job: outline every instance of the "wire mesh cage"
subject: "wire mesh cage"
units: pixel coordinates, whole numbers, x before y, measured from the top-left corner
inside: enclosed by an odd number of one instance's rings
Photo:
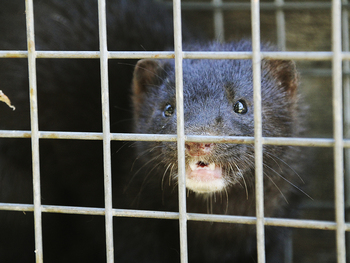
[[[5,103],[1,104],[0,140],[1,162],[0,188],[0,220],[3,232],[0,243],[0,260],[14,259],[29,262],[46,262],[89,260],[93,262],[127,262],[131,259],[146,260],[145,252],[135,252],[129,248],[146,246],[147,254],[161,261],[165,255],[175,255],[176,260],[187,262],[195,259],[188,240],[193,223],[202,222],[206,227],[216,223],[256,226],[257,262],[266,262],[265,239],[270,234],[269,229],[285,230],[283,244],[284,262],[349,262],[349,233],[350,179],[349,128],[350,122],[349,41],[348,2],[339,0],[310,2],[277,0],[271,1],[156,1],[162,8],[157,11],[137,0],[128,11],[127,0],[116,6],[111,1],[65,2],[18,1],[1,4],[0,49],[0,87],[16,108],[13,114]],[[185,133],[185,108],[183,98],[183,64],[189,60],[218,59],[252,60],[252,85],[254,89],[254,132],[252,136],[198,136]],[[205,214],[187,210],[186,200],[190,194],[186,189],[186,142],[246,144],[254,146],[254,165],[255,181],[253,198],[256,208],[255,215],[219,213],[209,207]],[[131,133],[133,124],[129,96],[135,61],[141,59],[175,60],[177,134],[149,134]],[[299,137],[264,136],[261,95],[262,64],[267,60],[295,60],[300,74],[300,101],[307,106],[300,108],[304,116],[303,131]],[[266,146],[298,147],[300,154],[295,161],[308,163],[298,174],[307,182],[296,188],[300,201],[291,216],[266,217],[266,211],[272,201],[264,198],[264,161],[263,152]],[[141,179],[140,188],[132,190],[130,186],[142,172],[149,178],[156,167],[147,170],[144,166],[139,167],[136,162],[144,157],[130,155],[138,141],[155,142],[176,142],[178,169],[176,187],[171,186],[170,179],[162,179],[162,188],[169,184],[169,192],[141,192],[151,183]],[[182,24],[182,19],[193,28],[198,39],[214,39],[218,42],[232,42],[243,38],[251,39],[252,51],[188,51],[185,41],[192,41],[188,28]],[[172,249],[159,251],[158,243],[152,244],[153,234],[170,235],[170,226],[179,232],[178,238],[167,241]],[[178,195],[178,203],[162,208],[168,195]],[[275,43],[279,51],[266,51],[261,42]],[[149,16],[149,25],[129,18],[130,13],[136,17]],[[174,49],[159,49],[170,42],[174,43]],[[150,228],[152,234],[141,237],[142,230]],[[148,199],[159,199],[158,210]],[[223,201],[209,199],[208,207]],[[133,243],[130,237],[139,236],[140,241]],[[124,199],[132,200],[133,205],[123,204]],[[174,16],[164,18],[165,10]],[[118,35],[127,36],[124,41]]]

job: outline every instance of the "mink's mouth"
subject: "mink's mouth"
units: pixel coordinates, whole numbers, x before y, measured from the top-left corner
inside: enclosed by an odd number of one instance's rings
[[[202,161],[194,160],[196,161],[190,161],[186,169],[186,184],[187,188],[195,192],[200,193],[208,193],[220,191],[225,187],[225,182],[223,178],[222,167],[213,162],[209,163]]]

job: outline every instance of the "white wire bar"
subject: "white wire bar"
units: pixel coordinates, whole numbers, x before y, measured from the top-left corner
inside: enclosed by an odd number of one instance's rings
[[[289,10],[305,10],[310,9],[314,10],[331,9],[332,4],[328,2],[311,1],[287,2],[282,3],[270,2],[260,2],[260,10],[274,10],[278,9]],[[186,2],[181,5],[184,10],[197,10],[195,11],[204,10],[212,10],[216,8],[220,8],[224,10],[232,10],[236,11],[243,10],[250,10],[251,6],[249,3],[243,2],[230,2],[214,3],[216,4],[205,2]],[[342,5],[345,8],[350,8],[350,6],[347,2]],[[170,8],[173,6],[168,2],[163,3]]]
[[[348,74],[343,77],[344,84],[343,82],[344,92],[343,90],[344,98],[344,134],[346,138],[350,138],[350,77]],[[350,149],[345,149],[344,157],[345,159],[345,184],[346,190],[345,188],[346,197],[345,195],[346,200],[345,202],[346,208],[350,208]],[[343,9],[342,13],[342,17],[343,51],[350,51],[350,47],[349,24],[349,12],[350,11]],[[350,61],[344,61],[343,66],[343,72],[350,72]],[[349,250],[350,247],[350,235],[348,235],[347,242],[347,246]],[[348,4],[348,0],[342,0],[342,4]],[[350,216],[350,212],[348,210],[348,216]]]
[[[284,1],[285,0],[275,0],[275,3],[278,7],[276,11],[276,17],[277,37],[277,44],[278,48],[282,51],[286,50],[286,36],[285,19],[284,12],[281,8],[282,5],[283,7]]]
[[[281,52],[286,50],[286,34],[285,17],[284,10],[279,7],[276,10],[276,28],[277,42],[277,46]],[[288,230],[284,243],[284,263],[292,263],[293,261],[293,245],[292,232]],[[284,4],[284,0],[275,0],[276,5],[281,6]]]
[[[344,99],[344,110],[343,108],[344,116],[344,135],[346,138],[350,138],[350,75],[343,75],[343,85],[344,89],[343,93]],[[345,167],[345,205],[346,209],[350,208],[350,150],[346,148],[344,153]],[[349,34],[349,11],[344,9],[343,8],[342,15],[342,25],[343,47],[343,51],[350,51]],[[350,61],[343,61],[343,71],[346,72],[350,71]],[[349,251],[350,247],[350,235],[348,234],[346,239],[346,243],[347,251]],[[342,0],[342,4],[347,4],[349,0]],[[346,216],[349,218],[350,216],[350,211],[346,210],[347,212]]]
[[[214,27],[215,39],[220,42],[224,42],[225,40],[224,21],[224,16],[222,8],[218,7],[214,9]],[[212,0],[214,6],[218,6],[222,4],[222,0]]]
[[[42,230],[41,192],[40,185],[40,175],[39,152],[38,114],[37,101],[37,92],[36,69],[36,53],[35,49],[34,26],[34,19],[33,0],[26,0],[26,18],[27,36],[29,83],[30,95],[30,109],[31,131],[32,153],[33,187],[34,220],[35,242],[35,251],[36,263],[43,263],[43,253]]]
[[[265,218],[265,225],[274,226],[300,228],[326,230],[336,230],[337,226],[336,222],[316,220],[286,219],[284,218]],[[256,217],[241,216],[221,215],[207,214],[187,213],[188,220],[213,222],[228,223],[251,224],[256,224]],[[117,209],[113,209],[113,216],[120,217],[150,218],[161,219],[170,219],[179,220],[179,213],[175,212],[166,212],[143,210]],[[42,212],[51,213],[77,214],[82,215],[105,215],[105,208],[79,207],[46,205],[42,205]],[[0,203],[0,210],[34,212],[34,205],[28,204]],[[350,223],[347,223],[345,230],[350,232]]]
[[[332,60],[333,52],[290,51],[288,52],[261,52],[261,58],[274,59],[283,59],[322,61]],[[230,52],[226,52],[222,51],[218,52],[209,52],[183,51],[183,58],[186,59],[252,59],[252,52],[248,51]],[[144,51],[126,52],[108,51],[108,58],[111,59],[171,59],[175,57],[174,52],[154,52]],[[100,52],[96,51],[36,51],[37,58],[70,58],[83,59],[100,58]],[[25,51],[0,51],[0,58],[27,58],[29,52]],[[342,60],[350,60],[350,52],[342,52]]]
[[[265,218],[265,225],[272,226],[286,227],[333,231],[337,229],[337,225],[336,222],[329,221],[311,220],[276,218]],[[256,218],[247,216],[218,215],[210,214],[187,213],[188,220],[225,223],[250,224],[252,225],[256,224]],[[168,219],[179,220],[179,213],[175,212],[166,212],[143,210],[117,209],[113,209],[113,216],[117,217],[140,218]],[[51,213],[78,214],[76,215],[96,215],[105,216],[105,208],[80,207],[64,206],[42,205],[42,212]],[[0,210],[10,211],[33,212],[34,210],[34,205],[24,204],[0,203]],[[345,224],[345,230],[350,232],[350,223]]]
[[[262,143],[266,145],[294,146],[311,147],[334,147],[335,143],[335,140],[331,138],[305,138],[271,137],[262,137]],[[232,136],[214,136],[192,135],[185,135],[185,141],[194,142],[219,143],[254,144],[254,137]],[[103,140],[103,133],[77,132],[61,132],[39,131],[39,139],[63,139],[86,140]],[[177,135],[147,134],[111,133],[111,140],[120,141],[169,141],[173,142],[177,141]],[[0,130],[0,138],[31,138],[31,131],[20,131]],[[343,139],[343,144],[344,148],[350,148],[350,139]]]
[[[266,260],[265,255],[265,242],[264,209],[263,171],[263,155],[262,132],[261,98],[261,64],[260,41],[260,17],[259,0],[251,0],[252,35],[252,55],[253,73],[253,85],[254,93],[253,91],[254,111],[254,136],[255,158],[255,176],[256,206],[256,213],[257,221],[256,219],[257,242],[257,255],[258,263],[265,263]]]
[[[180,257],[181,263],[188,263],[187,228],[186,199],[186,195],[185,158],[185,147],[184,116],[183,93],[183,65],[182,36],[181,13],[181,0],[174,0],[173,3],[174,29],[174,39],[175,61],[175,77],[176,87],[177,131],[178,168],[178,183],[179,205],[179,215],[180,237]]]
[[[99,28],[100,54],[101,80],[102,106],[103,141],[103,154],[104,168],[105,210],[105,221],[106,243],[106,247],[107,263],[113,263],[114,261],[113,225],[112,200],[112,183],[111,160],[111,146],[109,102],[108,66],[107,34],[106,11],[106,5],[105,0],[98,0]]]
[[[290,51],[286,52],[261,52],[261,58],[272,59],[300,60],[307,61],[331,61],[333,56],[333,52],[329,51],[313,52],[315,51]],[[229,52],[223,51],[215,52],[183,51],[183,58],[186,59],[252,59],[252,52],[247,51],[241,52]],[[108,59],[171,59],[175,57],[174,52],[126,52],[108,51]],[[72,58],[83,59],[100,58],[100,52],[94,51],[36,51],[36,58]],[[28,51],[4,51],[0,51],[0,58],[28,58]],[[342,52],[341,55],[342,60],[350,60],[350,52]]]
[[[332,0],[332,40],[333,60],[332,58],[333,74],[333,130],[335,142],[334,149],[334,163],[335,197],[336,219],[337,227],[336,232],[337,254],[337,263],[346,263],[345,228],[344,183],[343,134],[342,88],[342,63],[341,54],[342,50],[341,27],[341,0]]]

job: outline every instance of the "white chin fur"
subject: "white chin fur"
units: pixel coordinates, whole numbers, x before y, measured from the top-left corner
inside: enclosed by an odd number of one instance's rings
[[[191,190],[197,193],[211,193],[221,191],[224,189],[225,185],[225,184],[223,179],[217,179],[213,181],[209,182],[205,182],[191,179],[186,178],[186,187]]]
[[[202,162],[197,160],[192,160],[186,168],[186,184],[187,188],[197,193],[209,193],[221,191],[225,188],[225,181],[222,174],[222,168],[214,163],[208,163],[206,164]]]

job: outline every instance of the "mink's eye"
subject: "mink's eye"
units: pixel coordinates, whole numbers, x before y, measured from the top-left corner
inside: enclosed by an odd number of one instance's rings
[[[174,109],[172,105],[168,104],[167,104],[164,109],[163,114],[165,117],[169,117],[173,115],[174,111]]]
[[[235,112],[239,114],[243,114],[247,113],[248,109],[248,108],[245,101],[244,100],[240,100],[236,102],[233,107],[234,111]]]

